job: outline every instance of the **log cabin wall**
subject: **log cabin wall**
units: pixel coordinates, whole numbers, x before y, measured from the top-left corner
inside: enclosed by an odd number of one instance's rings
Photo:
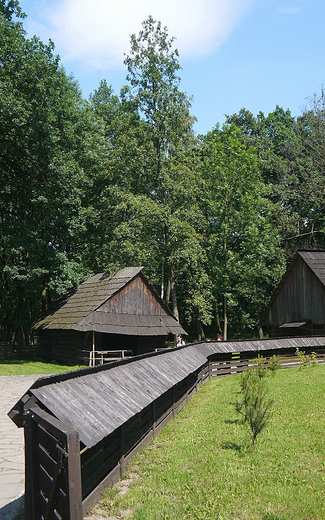
[[[54,361],[69,365],[70,364],[79,364],[80,360],[80,354],[82,350],[92,350],[92,334],[66,329],[60,330],[40,330],[38,333],[38,345],[39,343],[38,355],[46,361]],[[96,334],[96,341],[98,349],[101,347],[101,339],[100,334]]]

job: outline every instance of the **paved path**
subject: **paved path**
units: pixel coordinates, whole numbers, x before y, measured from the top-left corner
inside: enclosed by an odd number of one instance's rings
[[[31,375],[29,376],[0,376],[0,520],[7,520],[20,518],[23,510],[24,502],[23,498],[24,488],[24,440],[23,429],[16,426],[7,414],[13,406],[40,375]]]

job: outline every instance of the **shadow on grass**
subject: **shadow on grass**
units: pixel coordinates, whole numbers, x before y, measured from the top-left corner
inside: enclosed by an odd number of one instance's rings
[[[245,452],[247,448],[246,446],[242,444],[238,444],[230,441],[226,441],[220,444],[223,449],[228,449],[236,451],[240,453],[242,453],[244,450]]]
[[[240,418],[236,418],[238,419],[226,419],[225,422],[227,424],[243,424],[243,420]]]
[[[13,358],[15,359],[5,360],[0,360],[0,364],[5,365],[21,365],[33,362],[35,361],[34,358],[18,359]]]

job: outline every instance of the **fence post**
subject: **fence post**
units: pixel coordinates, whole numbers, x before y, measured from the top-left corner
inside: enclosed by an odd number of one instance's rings
[[[81,469],[80,456],[80,444],[79,435],[78,431],[68,432],[67,438],[68,468],[69,501],[70,520],[83,520],[82,499]]]
[[[37,429],[37,424],[32,418],[32,414],[29,410],[25,417],[24,429],[25,445],[25,520],[38,520],[40,517],[38,499],[37,501],[39,490],[37,460],[37,447],[36,443]]]
[[[119,461],[120,471],[120,477],[122,477],[125,468],[123,467],[125,466],[124,461],[124,425],[123,423],[121,427],[120,438],[120,457]]]
[[[153,410],[152,409],[153,419],[153,424],[152,428],[153,434],[153,438],[155,438],[156,419],[156,401],[154,400],[152,404]]]

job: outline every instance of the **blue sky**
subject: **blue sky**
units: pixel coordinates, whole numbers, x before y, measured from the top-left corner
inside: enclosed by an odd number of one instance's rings
[[[20,0],[20,5],[29,17],[23,22],[29,36],[35,34],[45,41],[51,38],[67,72],[73,74],[80,84],[85,99],[98,87],[100,80],[105,78],[117,94],[125,82],[126,70],[123,64],[123,53],[129,53],[129,34],[139,32],[142,20],[151,15],[168,27],[170,36],[176,36],[175,46],[179,49],[181,67],[181,90],[193,97],[192,112],[198,120],[195,126],[196,133],[206,133],[218,123],[224,123],[224,114],[232,114],[244,107],[256,115],[260,110],[266,114],[274,110],[277,104],[290,111],[297,117],[308,102],[308,97],[319,91],[325,83],[325,0],[163,0],[55,0]]]

